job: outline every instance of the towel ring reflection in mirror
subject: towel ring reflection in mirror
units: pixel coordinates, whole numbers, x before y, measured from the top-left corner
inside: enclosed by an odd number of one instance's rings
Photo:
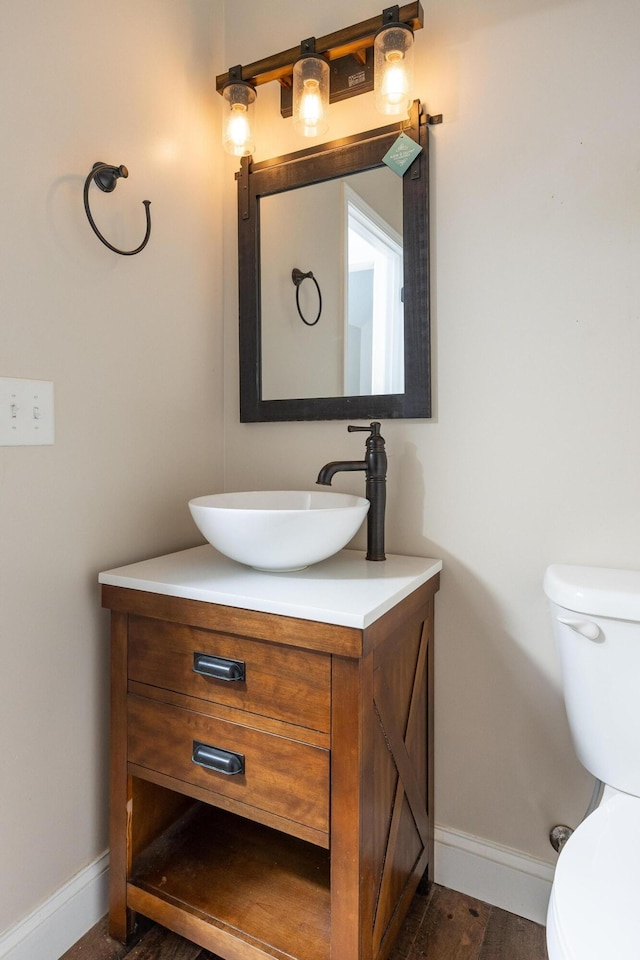
[[[292,280],[296,288],[296,305],[299,316],[306,325],[311,326],[315,325],[320,318],[322,310],[322,296],[318,282],[312,271],[305,273],[297,268],[293,268],[292,273]],[[305,279],[311,279],[315,285],[318,297],[318,311],[314,320],[307,320],[302,311],[300,304],[300,287]]]
[[[123,256],[132,256],[142,251],[149,240],[151,228],[150,208],[150,200],[143,200],[146,217],[146,232],[142,243],[133,250],[125,251],[114,246],[103,237],[95,223],[89,207],[89,188],[92,180],[104,192],[110,193],[116,188],[118,178],[128,178],[128,170],[124,165],[116,166],[96,161],[85,181],[84,188],[84,205],[86,214],[93,231],[101,242],[112,251]]]

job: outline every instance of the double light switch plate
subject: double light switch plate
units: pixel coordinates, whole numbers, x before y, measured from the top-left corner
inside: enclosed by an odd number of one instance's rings
[[[54,382],[0,377],[0,446],[19,445],[50,445],[54,443]]]

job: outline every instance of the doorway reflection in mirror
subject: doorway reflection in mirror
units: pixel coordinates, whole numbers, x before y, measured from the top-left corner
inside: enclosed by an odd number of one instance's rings
[[[403,261],[402,234],[394,228],[355,191],[344,182],[343,190],[347,235],[346,291],[347,299],[345,314],[346,323],[345,394],[353,396],[404,393],[404,319],[402,298],[403,286]]]

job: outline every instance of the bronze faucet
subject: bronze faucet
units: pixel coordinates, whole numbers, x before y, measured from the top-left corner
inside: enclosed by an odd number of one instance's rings
[[[376,561],[385,560],[385,516],[387,459],[384,439],[380,434],[380,422],[372,422],[369,427],[348,425],[348,432],[364,431],[370,434],[366,442],[366,453],[363,461],[336,461],[327,463],[321,468],[316,483],[324,485],[331,485],[332,478],[337,472],[352,471],[364,471],[366,479],[366,496],[370,504],[367,519],[367,560]]]

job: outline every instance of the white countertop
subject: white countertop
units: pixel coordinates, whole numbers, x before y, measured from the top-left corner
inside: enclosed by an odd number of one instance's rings
[[[442,569],[441,560],[389,555],[385,561],[366,561],[364,551],[344,550],[330,558],[300,571],[285,573],[263,573],[226,558],[208,544],[103,572],[99,576],[100,583],[121,587],[309,620],[359,628],[368,626]]]

